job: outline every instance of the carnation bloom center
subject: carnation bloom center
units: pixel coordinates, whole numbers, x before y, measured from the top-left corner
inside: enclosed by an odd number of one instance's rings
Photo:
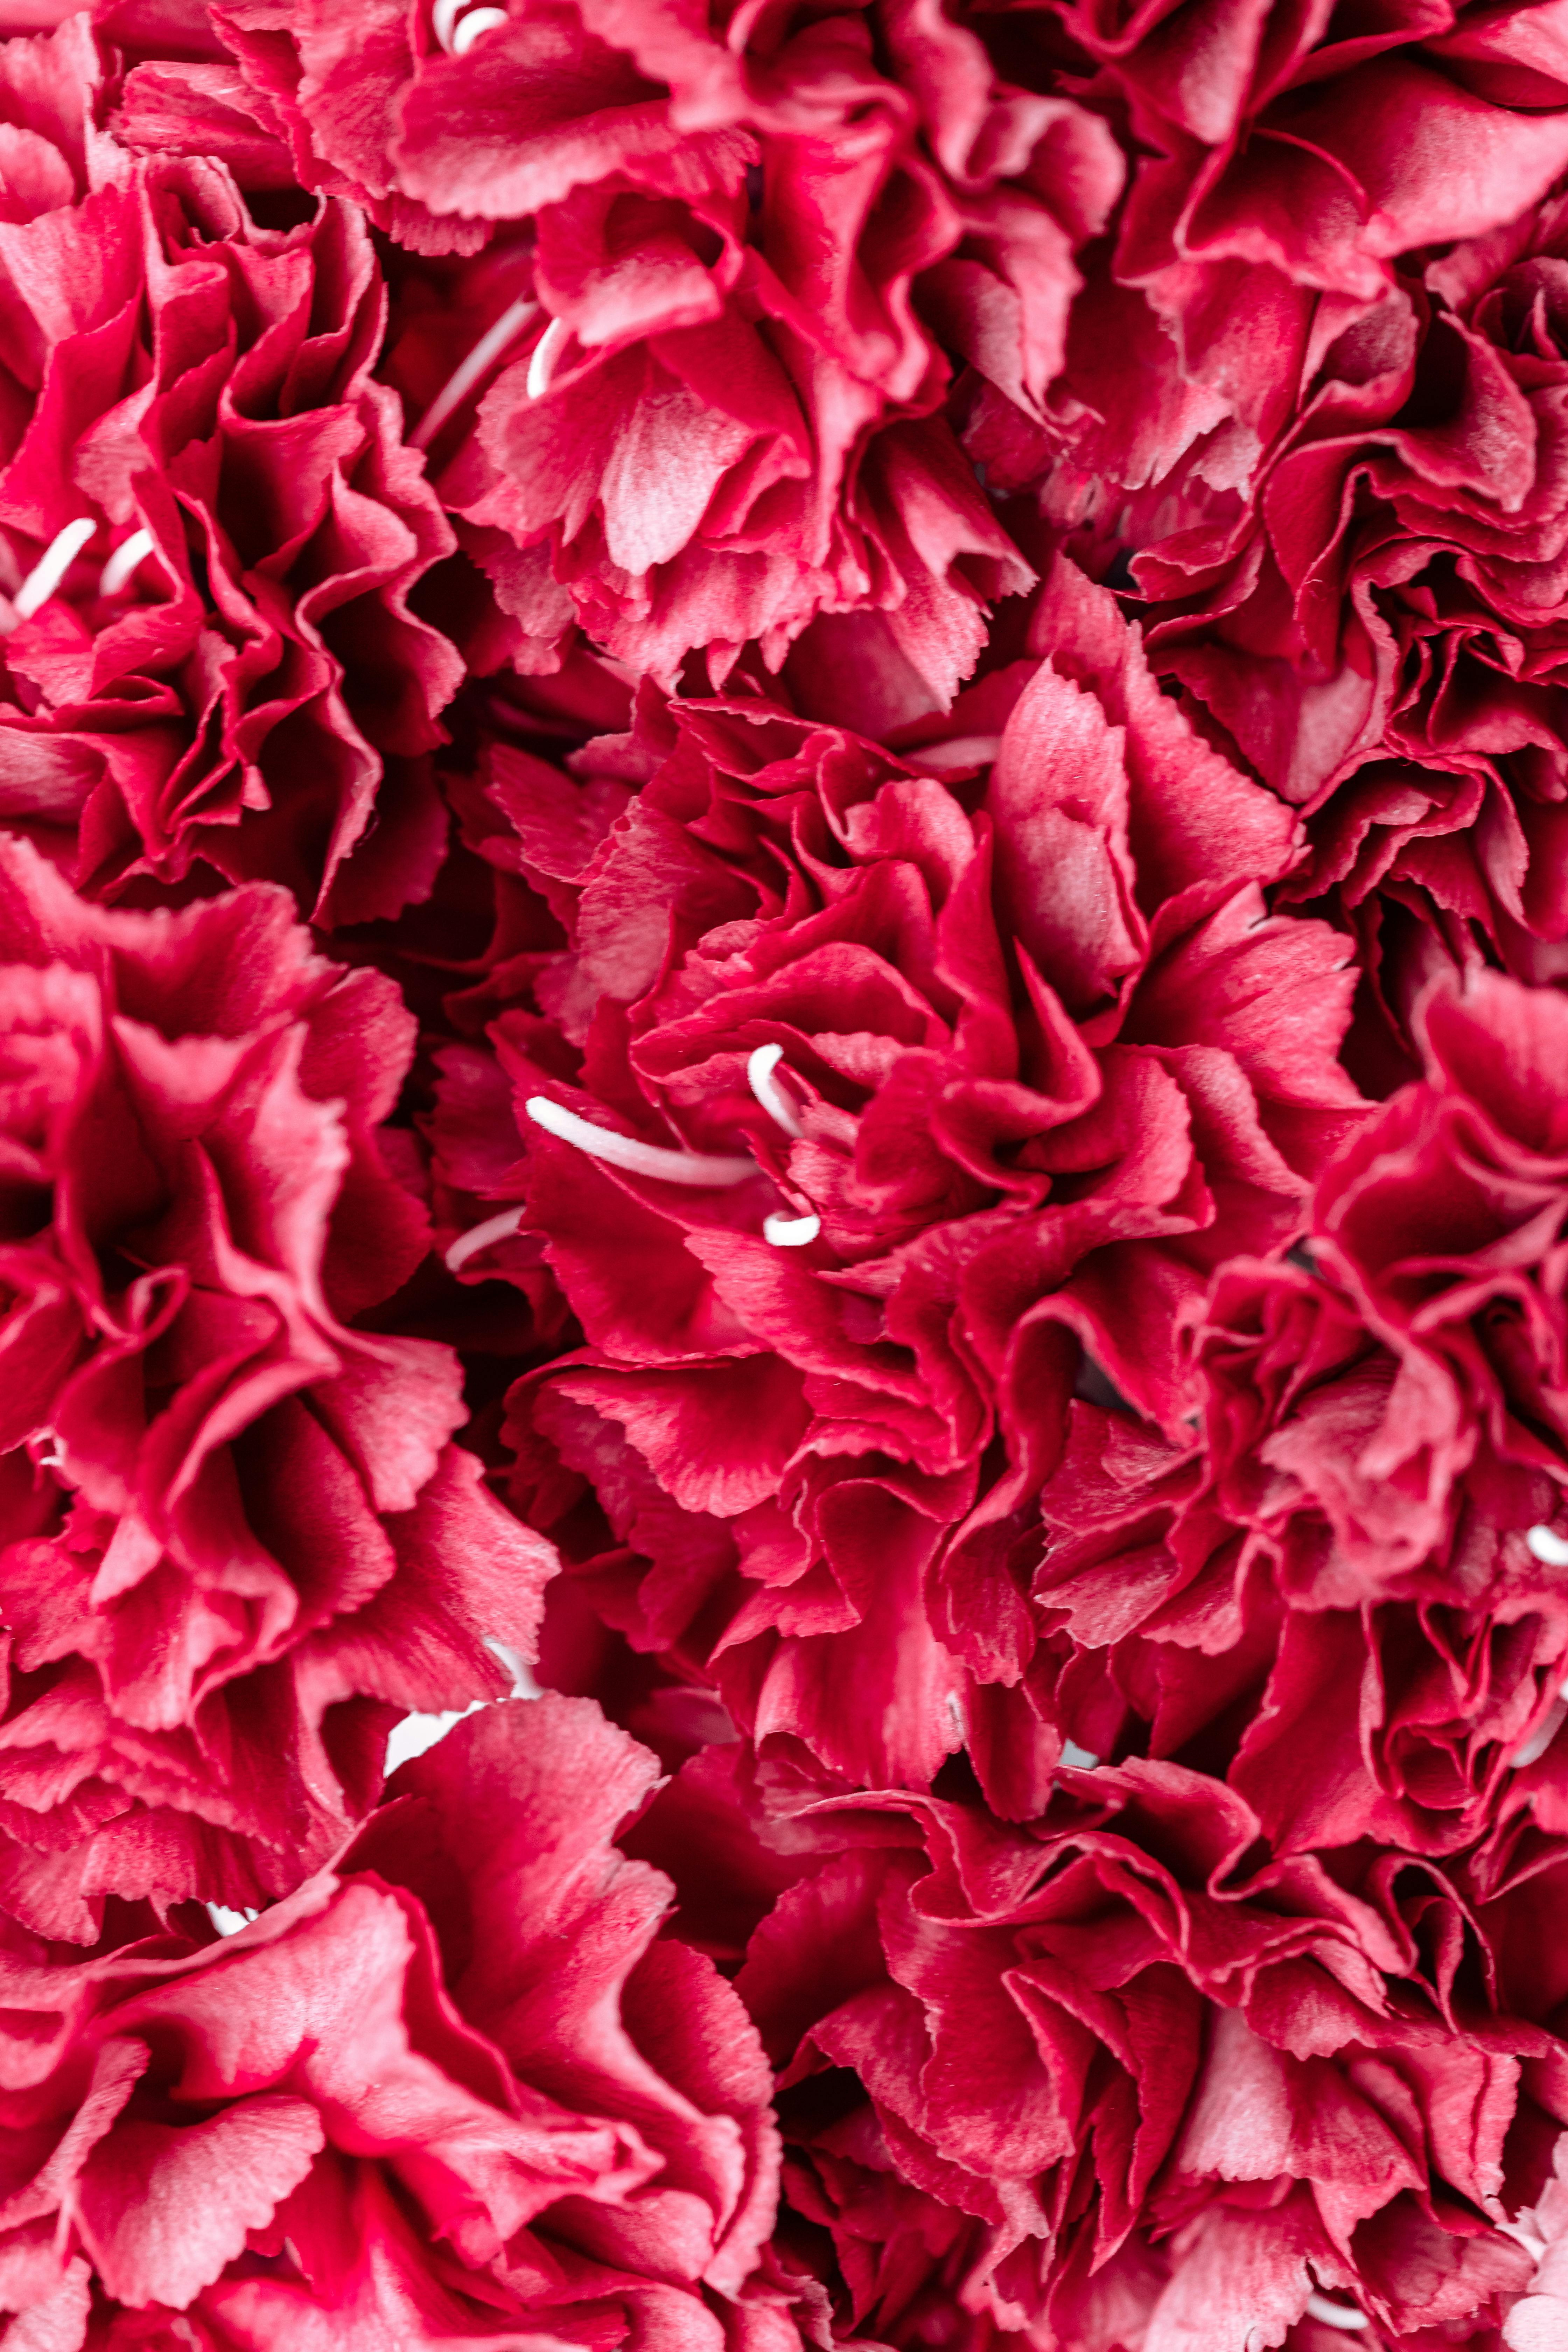
[[[83,515],[64,525],[27,572],[11,596],[11,614],[0,617],[0,634],[9,634],[19,623],[32,618],[61,591],[73,567],[99,533],[100,525],[91,518]],[[131,531],[102,565],[94,593],[99,599],[113,598],[127,588],[143,562],[157,551],[152,532],[143,526]]]
[[[652,1145],[598,1126],[545,1097],[535,1095],[525,1099],[527,1116],[545,1131],[603,1161],[652,1180],[698,1189],[733,1187],[759,1172],[758,1164],[750,1155],[708,1154]],[[798,1113],[775,1075],[783,1057],[783,1047],[771,1044],[755,1048],[747,1060],[747,1077],[753,1095],[776,1125],[794,1140],[804,1132]],[[455,1273],[489,1245],[518,1232],[524,1217],[523,1204],[501,1212],[464,1234],[447,1250],[445,1263]],[[821,1219],[815,1212],[795,1214],[775,1210],[763,1217],[763,1236],[773,1247],[806,1247],[821,1234]]]

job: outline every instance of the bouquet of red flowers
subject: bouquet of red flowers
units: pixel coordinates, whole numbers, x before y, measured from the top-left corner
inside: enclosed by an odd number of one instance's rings
[[[0,0],[0,2352],[1563,2352],[1568,2344],[1568,15],[1548,0]]]

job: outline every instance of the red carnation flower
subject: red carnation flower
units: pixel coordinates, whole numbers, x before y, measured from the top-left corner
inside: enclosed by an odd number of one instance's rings
[[[1400,279],[1377,304],[1323,345],[1310,398],[1268,466],[1258,497],[1233,528],[1188,533],[1144,555],[1138,569],[1153,594],[1188,599],[1215,625],[1206,656],[1191,619],[1161,624],[1172,661],[1291,800],[1319,802],[1376,753],[1434,772],[1429,793],[1455,799],[1454,779],[1473,777],[1469,807],[1410,830],[1405,841],[1476,830],[1473,897],[1551,938],[1561,929],[1550,905],[1550,767],[1554,742],[1545,727],[1564,523],[1559,393],[1567,369],[1558,293],[1566,218],[1559,199]],[[1347,834],[1368,856],[1384,829],[1371,812],[1352,832],[1346,813],[1323,821],[1325,844]],[[1394,839],[1387,864],[1394,880],[1428,882]],[[1489,821],[1479,819],[1487,783],[1514,786]]]
[[[1497,2320],[1531,2278],[1531,2260],[1510,2225],[1542,2193],[1568,2086],[1563,2042],[1489,1995],[1489,1957],[1475,1916],[1439,1870],[1398,1854],[1272,1860],[1246,1803],[1202,1775],[1150,1762],[1067,1776],[1043,1818],[1011,1829],[970,1804],[867,1793],[771,1821],[721,1748],[690,1763],[635,1833],[638,1852],[682,1856],[682,1925],[706,1933],[717,1878],[761,1910],[736,1981],[775,2064],[785,2154],[781,2234],[811,2252],[843,2326],[898,2347],[1047,2345],[1084,2352],[1239,2352],[1269,2340],[1311,2347],[1372,2326],[1377,2342],[1460,2340]]]
[[[1047,85],[1023,89],[994,66],[977,33],[929,5],[789,10],[763,23],[590,1],[516,12],[438,0],[431,10],[230,0],[215,14],[248,78],[257,111],[287,139],[304,184],[354,194],[392,234],[423,255],[473,254],[498,225],[531,223],[531,279],[510,286],[487,255],[478,275],[488,294],[455,378],[446,319],[468,317],[471,269],[423,270],[394,334],[393,372],[426,404],[417,436],[436,448],[455,409],[516,346],[442,485],[515,628],[519,659],[547,665],[573,616],[616,656],[672,687],[688,651],[701,647],[719,684],[741,646],[756,639],[773,667],[817,614],[838,617],[864,659],[944,704],[984,648],[985,604],[1032,578],[938,417],[953,348],[1035,415],[1061,362],[1078,245],[1101,228],[1121,185],[1122,161],[1107,126]]]
[[[1014,1684],[1032,1654],[1033,1622],[1004,1564],[1011,1517],[1052,1463],[1081,1339],[1144,1411],[1180,1425],[1176,1323],[1229,1250],[1290,1238],[1311,1176],[1362,1108],[1335,1059],[1350,982],[1331,930],[1266,912],[1256,878],[1289,863],[1289,815],[1200,745],[1150,677],[1110,598],[1063,566],[1040,619],[1055,661],[1017,663],[954,722],[991,728],[904,760],[756,701],[648,707],[637,735],[589,751],[575,791],[541,762],[497,751],[490,798],[512,821],[483,853],[526,874],[568,929],[569,945],[531,967],[537,1004],[492,1025],[526,1143],[512,1200],[453,1249],[455,1265],[519,1227],[541,1244],[590,1343],[518,1391],[519,1496],[538,1525],[555,1526],[589,1483],[608,1518],[579,1521],[572,1545],[607,1615],[642,1648],[679,1653],[757,1733],[792,1733],[855,1778],[928,1776],[963,1735],[963,1679]],[[472,1050],[454,1053],[437,1141],[474,1181],[489,1101]]]
[[[453,541],[417,457],[402,445],[397,398],[372,377],[384,326],[385,294],[366,225],[353,206],[326,200],[298,227],[259,226],[224,164],[205,156],[134,158],[92,123],[100,68],[79,19],[50,37],[0,45],[0,80],[48,91],[65,128],[25,132],[27,171],[0,227],[0,816],[32,829],[95,895],[113,895],[142,875],[178,883],[198,861],[229,879],[280,879],[325,920],[387,915],[427,890],[443,849],[446,820],[428,772],[441,710],[462,676],[455,647],[409,609],[409,592]]]
[[[618,1822],[647,1796],[658,1765],[586,1703],[549,1696],[483,1713],[398,1777],[397,1794],[331,1867],[227,1940],[187,1931],[146,1935],[73,1962],[13,1934],[0,1958],[0,2067],[5,2085],[5,2202],[0,2206],[0,2308],[28,2314],[10,2337],[76,2352],[93,2308],[92,2341],[269,2347],[656,2345],[694,2352],[780,2352],[799,2344],[784,2287],[751,2284],[773,2225],[779,2160],[767,2063],[741,2002],[707,1958],[661,1930],[668,1883],[610,1843]]]
[[[1417,1017],[1428,1076],[1394,1097],[1347,1145],[1321,1179],[1310,1235],[1310,1268],[1239,1260],[1220,1270],[1193,1353],[1202,1395],[1201,1442],[1175,1447],[1091,1402],[1075,1403],[1073,1437],[1016,1558],[1030,1576],[1044,1653],[1036,1671],[1041,1705],[1093,1753],[1140,1744],[1224,1773],[1255,1807],[1279,1852],[1349,1845],[1366,1836],[1415,1852],[1469,1854],[1472,1880],[1494,1889],[1525,1848],[1555,1852],[1568,1823],[1562,1687],[1568,1677],[1568,1542],[1563,1539],[1563,1226],[1568,1218],[1568,1147],[1559,1133],[1568,1002],[1484,973],[1430,992]]]
[[[9,1674],[0,1738],[0,1902],[44,1933],[91,1940],[105,1893],[254,1906],[299,1884],[376,1798],[388,1727],[402,1709],[457,1706],[507,1687],[482,1636],[530,1647],[551,1552],[489,1498],[475,1457],[447,1442],[465,1416],[456,1356],[436,1343],[356,1331],[352,1319],[393,1292],[426,1254],[424,1215],[387,1169],[380,1134],[412,1050],[412,1023],[384,978],[344,971],[315,956],[284,892],[258,885],[171,917],[86,906],[26,845],[0,838],[0,1486],[5,1514],[0,1590]]]
[[[1486,961],[1538,982],[1558,976],[1568,924],[1563,867],[1561,614],[1568,526],[1561,408],[1568,371],[1568,310],[1562,294],[1568,210],[1561,195],[1470,243],[1413,257],[1386,294],[1339,320],[1321,310],[1310,352],[1258,463],[1233,464],[1221,442],[1194,444],[1178,478],[1151,481],[1128,506],[1110,489],[1146,595],[1152,661],[1205,706],[1212,725],[1305,817],[1309,852],[1286,896],[1334,902],[1360,941],[1372,1007],[1408,1054],[1410,1009],[1435,971]],[[1060,520],[1071,520],[1079,487],[1047,493]]]
[[[1125,119],[1139,157],[1113,247],[1091,259],[1047,433],[988,389],[973,425],[977,450],[1016,479],[1043,474],[1046,503],[1062,518],[1084,516],[1135,546],[1171,530],[1178,499],[1194,522],[1254,481],[1258,465],[1321,382],[1322,361],[1337,336],[1363,322],[1397,282],[1401,257],[1458,238],[1483,236],[1538,201],[1568,162],[1568,73],[1541,10],[1523,0],[1482,8],[1460,0],[1393,13],[1373,31],[1333,15],[1259,5],[1240,17],[1203,5],[1110,10],[1063,0],[1061,20],[1097,70],[1073,85]]]

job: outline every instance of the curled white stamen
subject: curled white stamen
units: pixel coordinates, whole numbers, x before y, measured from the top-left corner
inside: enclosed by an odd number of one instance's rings
[[[1532,1555],[1545,1565],[1559,1568],[1568,1568],[1568,1540],[1543,1523],[1529,1528],[1526,1535],[1526,1544]]]
[[[779,1128],[792,1138],[798,1138],[805,1132],[794,1106],[774,1076],[784,1049],[774,1042],[759,1046],[750,1055],[747,1066],[748,1083],[755,1097]]]
[[[542,333],[531,356],[525,385],[527,396],[531,400],[541,397],[549,388],[556,360],[570,336],[570,329],[565,320],[552,319]]]
[[[451,53],[453,30],[457,17],[468,4],[468,0],[435,0],[432,14],[432,28],[437,42],[444,51]]]
[[[1368,2316],[1354,2306],[1335,2303],[1316,2291],[1307,2297],[1305,2314],[1324,2325],[1348,2332],[1360,2332],[1369,2326]]]
[[[1098,1755],[1068,1738],[1063,1742],[1060,1759],[1061,1765],[1069,1769],[1091,1769],[1096,1768],[1100,1760]]]
[[[450,45],[451,54],[462,58],[483,34],[507,24],[509,20],[507,10],[498,7],[487,6],[473,9],[459,21],[455,29]]]
[[[814,1213],[793,1217],[780,1212],[773,1212],[764,1217],[763,1227],[763,1239],[775,1247],[795,1247],[806,1245],[816,1239],[821,1230],[821,1218]]]
[[[105,598],[113,596],[127,585],[144,559],[154,551],[155,542],[152,531],[144,527],[132,533],[111,555],[101,572],[99,585],[100,595]]]
[[[750,1157],[700,1154],[649,1145],[595,1125],[544,1097],[527,1097],[524,1107],[528,1116],[552,1134],[595,1157],[644,1177],[692,1187],[731,1186],[745,1181],[758,1171]]]
[[[426,448],[459,404],[503,350],[533,318],[539,307],[532,299],[521,298],[510,305],[474,346],[407,436],[410,446]]]
[[[1568,1685],[1563,1685],[1540,1726],[1513,1754],[1509,1760],[1514,1769],[1537,1761],[1552,1743],[1568,1714]]]
[[[498,1241],[509,1238],[520,1229],[524,1214],[523,1205],[520,1203],[498,1213],[459,1236],[445,1253],[445,1265],[455,1275],[470,1259]]]
[[[232,1936],[255,1920],[259,1915],[256,1908],[248,1906],[238,1910],[209,1900],[205,1906],[215,1928],[223,1937]]]
[[[92,519],[84,517],[74,520],[60,530],[20,585],[12,601],[18,619],[30,618],[52,597],[81,550],[95,535],[99,526]]]

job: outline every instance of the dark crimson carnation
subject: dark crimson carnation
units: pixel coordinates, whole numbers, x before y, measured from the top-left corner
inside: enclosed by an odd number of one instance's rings
[[[484,1636],[531,1648],[550,1550],[490,1500],[475,1457],[448,1442],[465,1417],[458,1359],[443,1346],[352,1328],[415,1269],[427,1247],[424,1213],[387,1168],[381,1132],[411,1053],[413,1025],[388,981],[319,959],[283,891],[258,884],[171,917],[85,905],[26,845],[0,838],[0,1608],[7,1678],[0,1741],[0,1903],[45,1934],[91,1941],[105,1894],[252,1906],[297,1885],[375,1800],[388,1727],[401,1709],[456,1706],[507,1687]]]
[[[1561,419],[1568,240],[1563,203],[1557,199],[1405,276],[1322,347],[1297,423],[1271,456],[1258,498],[1233,529],[1188,533],[1144,555],[1139,568],[1156,594],[1187,598],[1218,625],[1206,667],[1200,648],[1171,656],[1289,798],[1307,802],[1376,746],[1438,770],[1458,755],[1458,772],[1541,742],[1551,694],[1552,613],[1561,600],[1565,507]],[[1199,634],[1191,620],[1161,625],[1173,644]],[[1515,769],[1521,782],[1551,762],[1523,758]],[[1520,872],[1507,910],[1520,919]],[[1289,735],[1315,717],[1294,753]],[[1249,684],[1240,656],[1254,656]]]
[[[12,1933],[0,1955],[1,2310],[28,2313],[7,2340],[71,2352],[87,2341],[107,2352],[153,2345],[338,2352],[481,2343],[511,2352],[569,2345],[695,2352],[799,2352],[787,2289],[753,2279],[773,2221],[779,2158],[767,2061],[740,2000],[704,1956],[661,1931],[669,1883],[610,1842],[655,1782],[657,1763],[584,1702],[548,1697],[486,1711],[397,1778],[396,1795],[333,1864],[227,1941],[196,1932],[146,1934],[77,1960]]]
[[[1153,0],[1125,6],[1062,0],[1060,20],[1098,69],[1079,88],[1124,120],[1139,155],[1113,246],[1096,255],[1071,323],[1068,362],[1047,436],[987,393],[974,423],[975,446],[1006,471],[1027,476],[1052,463],[1044,498],[1064,520],[1084,516],[1136,545],[1170,530],[1177,499],[1195,520],[1247,486],[1308,394],[1333,338],[1378,306],[1412,251],[1491,232],[1540,199],[1568,161],[1568,74],[1552,16],[1529,1],[1397,0],[1372,25],[1328,8]]]
[[[1386,293],[1338,320],[1323,308],[1280,425],[1247,480],[1218,455],[1194,460],[1209,483],[1155,484],[1121,516],[1148,609],[1151,659],[1198,699],[1258,771],[1305,814],[1310,854],[1288,887],[1300,898],[1331,893],[1362,939],[1364,962],[1395,1030],[1407,1045],[1410,1005],[1435,969],[1487,960],[1535,981],[1558,974],[1568,933],[1561,613],[1568,575],[1568,450],[1562,416],[1568,375],[1568,202],[1560,195],[1472,242],[1411,258]]]
[[[561,953],[528,959],[539,1008],[503,1014],[490,1033],[517,1098],[517,1129],[498,1141],[482,1054],[449,1052],[437,1150],[466,1184],[522,1140],[522,1160],[493,1191],[518,1201],[456,1254],[519,1226],[541,1244],[589,1344],[518,1390],[519,1496],[538,1525],[555,1526],[589,1485],[605,1514],[576,1521],[570,1540],[604,1612],[642,1648],[678,1652],[759,1736],[787,1731],[857,1778],[927,1777],[963,1736],[964,1680],[1015,1684],[1034,1651],[1034,1622],[1005,1561],[1012,1517],[1054,1459],[1081,1339],[1117,1384],[1159,1422],[1182,1425],[1176,1326],[1223,1255],[1293,1235],[1311,1177],[1363,1109],[1335,1058],[1352,977],[1327,927],[1267,913],[1258,881],[1289,864],[1289,813],[1202,746],[1153,684],[1110,597],[1062,566],[1040,617],[1053,661],[1021,661],[966,700],[954,723],[988,729],[902,759],[758,701],[647,706],[633,737],[591,748],[577,788],[540,761],[497,751],[489,799],[511,822],[483,854],[528,876],[568,932]]]
[[[1564,1225],[1568,1221],[1568,1135],[1562,1110],[1568,1001],[1491,973],[1429,992],[1416,1018],[1428,1075],[1394,1097],[1347,1145],[1320,1181],[1310,1236],[1311,1268],[1241,1260],[1221,1270],[1194,1349],[1204,1416],[1199,1443],[1182,1449],[1089,1402],[1075,1403],[1073,1433],[1028,1547],[1038,1621],[1058,1675],[1054,1700],[1079,1744],[1102,1753],[1130,1740],[1225,1773],[1255,1808],[1278,1852],[1349,1845],[1364,1837],[1432,1854],[1472,1849],[1471,1875],[1494,1886],[1519,1848],[1558,1850],[1568,1823],[1568,1768],[1560,1689],[1568,1676],[1568,1545],[1552,1530],[1564,1523]]]
[[[714,1880],[747,1886],[762,1913],[736,1981],[775,2064],[785,2154],[781,2237],[814,2260],[844,2326],[895,2346],[1042,2347],[1058,2352],[1248,2352],[1272,2344],[1323,2352],[1370,2319],[1377,2344],[1485,2342],[1533,2267],[1510,2225],[1542,2191],[1568,2093],[1568,2057],[1553,2023],[1508,2011],[1478,1919],[1437,1867],[1396,1854],[1273,1860],[1247,1804],[1203,1775],[1148,1761],[1066,1776],[1044,1817],[1011,1829],[970,1804],[867,1793],[770,1823],[721,1748],[690,1763],[637,1832],[638,1851],[679,1858],[687,1932],[705,1932]],[[749,1816],[759,1861],[748,1873],[743,1829]]]
[[[462,676],[454,646],[409,610],[409,592],[453,541],[416,455],[403,446],[397,397],[371,376],[384,330],[385,293],[366,225],[354,206],[325,199],[296,227],[260,226],[225,164],[205,155],[135,158],[92,122],[102,69],[79,18],[52,36],[0,45],[0,115],[7,79],[33,102],[10,147],[26,162],[0,211],[0,818],[37,832],[94,895],[112,895],[142,875],[177,883],[199,861],[229,879],[279,879],[324,920],[387,915],[428,889],[446,836],[427,756],[443,739],[437,717]]]
[[[464,543],[486,563],[527,666],[548,665],[574,614],[611,653],[671,686],[689,650],[704,648],[714,682],[753,638],[773,667],[817,614],[831,616],[889,684],[945,703],[984,646],[984,604],[1032,578],[937,415],[956,351],[1033,417],[1062,361],[1076,246],[1102,228],[1122,182],[1121,158],[1105,124],[1055,90],[1043,51],[1025,88],[933,0],[751,13],[573,0],[501,11],[335,0],[228,0],[214,13],[249,79],[256,110],[287,138],[305,184],[355,194],[394,235],[423,254],[473,253],[497,227],[531,223],[532,270],[521,293],[480,264],[485,302],[470,302],[473,270],[435,268],[395,328],[394,373],[429,410],[419,430],[441,448],[451,314],[523,349],[482,401],[477,436],[447,467],[442,495],[468,518]]]
[[[1187,368],[1234,393],[1249,424],[1266,414],[1278,362],[1305,342],[1320,290],[1349,305],[1375,299],[1390,282],[1395,258],[1415,247],[1486,232],[1540,197],[1568,160],[1568,82],[1554,26],[1526,0],[1476,6],[1466,0],[1397,0],[1373,26],[1262,1],[1239,15],[1211,0],[1173,7],[1156,0],[1120,9],[1080,0],[1061,14],[1100,69],[1097,88],[1118,94],[1144,153],[1134,177],[1117,252],[1117,278],[1142,289],[1175,331]]]

